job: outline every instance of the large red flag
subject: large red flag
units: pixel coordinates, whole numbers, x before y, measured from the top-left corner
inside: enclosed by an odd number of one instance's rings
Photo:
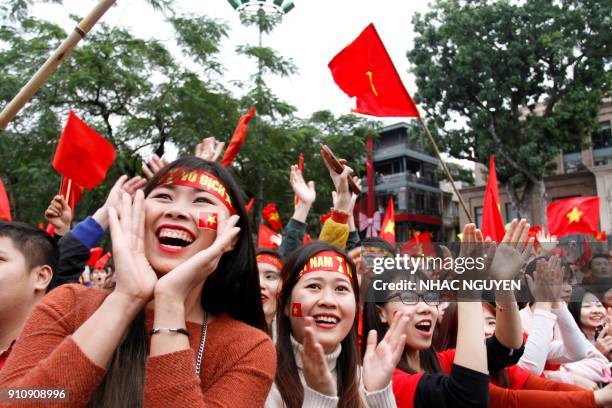
[[[84,191],[83,187],[79,186],[73,182],[68,182],[70,181],[63,176],[62,181],[60,194],[66,199],[68,204],[71,209],[74,215],[74,209],[76,205],[80,199]],[[68,188],[68,187],[70,186],[70,192]]]
[[[53,162],[53,166],[58,172],[78,185],[91,190],[104,180],[106,173],[115,159],[115,150],[112,145],[84,122],[72,111],[70,111],[69,118],[59,141]]]
[[[254,106],[251,106],[250,110],[245,114],[241,115],[230,142],[220,163],[225,167],[229,167],[238,153],[245,141],[248,130],[248,125],[250,121],[255,115],[256,111]]]
[[[281,240],[281,235],[277,233],[273,230],[263,224],[259,224],[258,241],[257,248],[268,248],[275,249],[279,246],[275,241]]]
[[[394,245],[396,244],[395,224],[394,205],[392,196],[390,196],[388,202],[387,209],[383,220],[381,229],[379,237]]]
[[[587,234],[595,236],[599,229],[599,197],[594,196],[588,197],[577,197],[561,200],[551,203],[547,207],[547,228],[550,234],[555,235],[560,238],[568,235],[577,234]]]
[[[0,220],[12,221],[11,215],[10,206],[8,198],[2,179],[0,179]]]
[[[263,217],[273,229],[278,231],[282,229],[282,223],[280,219],[280,216],[275,203],[272,202],[267,204],[262,210]]]
[[[370,24],[356,39],[333,58],[328,64],[335,82],[348,96],[357,98],[355,112],[374,116],[387,117],[420,117],[418,109],[403,84],[384,45],[373,24]]]
[[[505,229],[501,214],[498,186],[498,182],[496,174],[495,164],[493,154],[490,157],[489,173],[485,193],[481,230],[484,237],[489,236],[494,242],[501,242],[505,234]]]

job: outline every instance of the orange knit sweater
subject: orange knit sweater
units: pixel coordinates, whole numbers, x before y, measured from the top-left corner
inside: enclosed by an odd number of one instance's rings
[[[144,406],[149,407],[187,406],[192,407],[250,407],[263,406],[274,378],[276,365],[276,352],[271,339],[263,332],[222,314],[209,324],[200,378],[195,375],[195,360],[200,338],[201,324],[187,322],[187,328],[192,334],[190,338],[191,349],[147,358],[144,391]],[[106,370],[92,362],[70,337],[95,311],[109,293],[76,285],[65,285],[52,291],[33,310],[0,375],[0,387],[31,387],[63,388],[69,391],[70,403],[44,404],[44,406],[72,407],[85,406],[96,388],[104,377]],[[147,332],[152,328],[153,314],[148,311],[145,315]],[[23,403],[14,406],[24,407]]]

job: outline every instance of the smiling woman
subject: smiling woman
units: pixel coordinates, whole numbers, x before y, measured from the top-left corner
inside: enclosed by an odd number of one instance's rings
[[[358,287],[355,265],[345,253],[336,247],[320,242],[313,242],[294,252],[285,262],[281,275],[285,278],[279,300],[276,320],[278,333],[277,346],[278,369],[276,374],[275,383],[265,404],[267,408],[286,407],[395,407],[395,402],[390,385],[391,376],[399,358],[405,338],[401,334],[407,319],[400,314],[396,318],[387,336],[376,347],[376,336],[369,338],[362,369],[358,366],[359,356],[357,350],[357,321]]]
[[[111,294],[75,285],[63,285],[41,301],[31,315],[9,361],[0,375],[0,386],[5,387],[36,387],[61,386],[67,390],[73,406],[128,407],[148,406],[163,407],[176,405],[246,407],[262,405],[273,379],[275,367],[274,345],[266,334],[254,249],[241,193],[230,174],[222,166],[190,156],[175,161],[159,171],[135,197],[124,194],[119,208],[108,208],[117,280],[116,288]]]

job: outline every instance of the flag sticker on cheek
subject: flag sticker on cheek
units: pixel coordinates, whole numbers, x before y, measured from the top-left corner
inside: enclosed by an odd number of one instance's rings
[[[294,317],[303,317],[302,314],[302,308],[300,303],[292,303],[291,312],[291,316]]]
[[[208,230],[217,231],[218,221],[218,214],[209,212],[200,212],[198,222],[198,228]]]

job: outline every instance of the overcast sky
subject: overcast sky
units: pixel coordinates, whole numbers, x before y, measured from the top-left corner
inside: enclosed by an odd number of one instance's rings
[[[374,23],[408,91],[413,94],[416,90],[413,76],[409,73],[410,66],[405,53],[412,47],[414,35],[411,20],[416,12],[425,13],[429,7],[426,0],[293,0],[296,7],[285,16],[282,22],[270,35],[264,36],[264,45],[274,48],[283,56],[292,59],[299,69],[298,73],[288,78],[269,77],[265,79],[276,94],[296,107],[298,116],[305,117],[318,110],[327,109],[338,115],[350,112],[354,104],[334,83],[327,65],[331,58],[358,36],[370,22]],[[181,14],[206,15],[226,22],[230,28],[229,38],[224,41],[220,59],[226,70],[221,81],[232,90],[231,81],[246,79],[257,70],[254,64],[235,53],[236,45],[248,43],[257,44],[258,34],[254,27],[244,27],[240,23],[238,14],[226,0],[178,0],[176,4],[176,11]],[[155,38],[163,42],[170,48],[174,47],[173,31],[161,13],[153,11],[144,0],[118,0],[116,5],[102,19],[109,25],[127,27],[137,36],[143,38]],[[37,4],[32,9],[37,16],[56,22],[69,32],[75,24],[68,18],[69,14],[85,15],[97,3],[92,0],[65,0],[63,5]],[[386,124],[396,123],[399,119],[381,119]]]

